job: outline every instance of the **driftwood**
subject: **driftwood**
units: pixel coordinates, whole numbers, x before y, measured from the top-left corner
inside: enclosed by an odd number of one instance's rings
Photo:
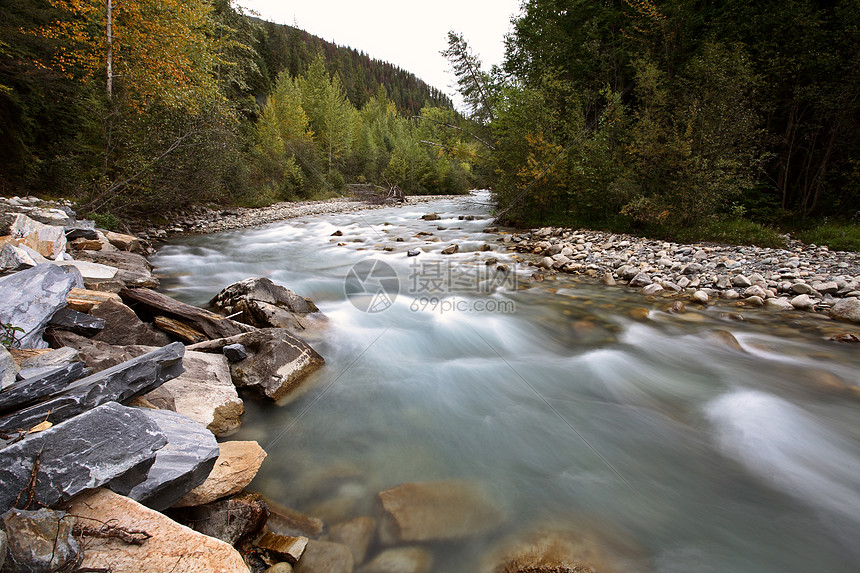
[[[395,185],[391,185],[386,188],[381,186],[369,184],[350,184],[346,186],[352,193],[355,199],[369,203],[375,204],[394,203],[401,203],[405,201],[405,194],[399,186]]]
[[[143,311],[147,311],[154,316],[164,316],[174,319],[195,330],[202,333],[209,339],[224,338],[256,330],[254,328],[218,315],[212,312],[183,303],[169,297],[148,289],[123,289],[120,293],[121,298],[139,314]]]
[[[207,336],[182,322],[163,316],[155,316],[154,323],[156,327],[166,332],[175,336],[187,344],[194,344],[208,340]]]

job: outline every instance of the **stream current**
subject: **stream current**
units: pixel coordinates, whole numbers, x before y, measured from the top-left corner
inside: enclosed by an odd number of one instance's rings
[[[608,287],[561,276],[541,282],[529,280],[534,269],[513,259],[497,233],[483,232],[491,223],[487,192],[464,198],[353,213],[299,218],[257,228],[172,240],[151,259],[162,279],[161,291],[187,303],[204,305],[223,288],[247,277],[264,276],[311,299],[329,319],[303,336],[327,361],[289,402],[275,405],[247,399],[242,429],[229,439],[257,440],[269,454],[251,488],[276,501],[332,523],[375,512],[376,493],[405,482],[462,479],[481,481],[508,516],[507,522],[496,534],[426,546],[434,552],[435,572],[479,571],[485,556],[500,539],[545,525],[616,532],[640,556],[643,570],[665,572],[860,572],[860,393],[837,391],[857,386],[860,360],[857,347],[826,342],[817,330],[824,318],[787,318],[761,310],[739,310],[717,305],[676,315],[665,312],[671,299],[649,300],[628,287]],[[500,274],[484,262],[493,256],[512,270]],[[457,243],[460,252],[445,256],[441,249]],[[439,213],[438,222],[420,219],[429,212]],[[407,257],[406,249],[422,249],[420,256]]]

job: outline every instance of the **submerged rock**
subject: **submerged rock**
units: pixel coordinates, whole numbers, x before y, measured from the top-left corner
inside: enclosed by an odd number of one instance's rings
[[[105,489],[100,489],[75,498],[68,508],[69,513],[76,515],[82,521],[96,523],[109,523],[117,527],[138,532],[138,538],[144,541],[139,544],[129,544],[117,537],[84,537],[85,550],[81,567],[93,570],[107,570],[116,573],[210,572],[229,573],[247,573],[248,569],[238,551],[222,541],[209,537],[177,523],[169,518],[130,499]]]
[[[388,544],[434,541],[456,539],[487,533],[499,527],[506,519],[504,512],[495,504],[480,485],[474,482],[453,480],[436,482],[406,483],[379,493],[379,499],[385,513],[380,529],[381,542]]]
[[[424,548],[418,547],[399,547],[384,550],[362,568],[362,573],[428,573],[432,570],[433,562],[432,554]]]
[[[19,348],[48,348],[47,344],[42,338],[46,326],[55,313],[66,306],[66,297],[72,288],[84,286],[77,269],[64,269],[51,264],[42,264],[37,266],[0,279],[0,324],[9,324],[24,330],[17,338]]]
[[[346,546],[337,543],[314,540],[309,540],[302,556],[294,568],[296,573],[352,573],[354,566],[352,554]]]
[[[346,545],[350,550],[356,563],[363,563],[367,554],[368,549],[373,539],[376,528],[376,520],[370,517],[362,516],[336,525],[331,528],[325,540],[337,542]]]
[[[836,303],[830,310],[830,314],[831,318],[855,322],[860,322],[860,298],[845,298]]]
[[[144,480],[154,460],[155,453],[168,442],[155,423],[141,411],[111,402],[100,406],[41,432],[29,435],[20,441],[0,450],[0,511],[33,503],[50,507],[67,500],[85,490],[99,487],[119,477],[129,483],[135,484]]]

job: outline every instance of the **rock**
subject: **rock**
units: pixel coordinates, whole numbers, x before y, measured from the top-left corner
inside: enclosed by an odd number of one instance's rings
[[[21,361],[20,367],[25,369],[64,366],[80,361],[81,359],[78,351],[72,348],[66,347],[54,350],[41,350],[39,355],[26,358]]]
[[[812,309],[814,305],[814,301],[806,294],[802,294],[795,297],[790,300],[791,306],[798,310],[808,310]]]
[[[1,571],[5,563],[8,549],[8,539],[6,534],[4,530],[0,527],[0,569]]]
[[[298,317],[320,311],[309,298],[302,297],[289,289],[276,284],[267,278],[249,278],[226,287],[209,302],[214,307],[230,315],[241,313],[237,320],[258,327],[288,328],[295,325]]]
[[[210,473],[219,455],[219,446],[213,434],[193,420],[179,413],[165,410],[144,410],[142,411],[158,428],[167,439],[167,444],[156,453],[155,461],[144,481],[137,484],[126,484],[121,481],[113,480],[109,486],[113,490],[158,511],[164,510],[172,505],[184,495],[204,482]]]
[[[234,384],[238,387],[251,389],[264,397],[277,401],[293,391],[309,374],[324,364],[324,360],[305,342],[283,329],[261,329],[254,332],[189,346],[190,350],[221,353],[224,346],[237,343],[242,344],[249,353],[247,359],[231,364],[231,372]]]
[[[248,355],[247,351],[242,344],[238,343],[224,346],[222,350],[224,355],[231,363],[240,361],[245,359]]]
[[[313,540],[309,540],[303,556],[294,567],[295,573],[352,573],[354,565],[352,555],[346,546],[336,543]]]
[[[280,505],[269,500],[269,504],[271,512],[267,525],[268,529],[280,535],[289,536],[304,536],[312,538],[319,538],[326,531],[326,524],[320,519],[316,517],[312,517],[293,509]]]
[[[639,273],[630,280],[629,286],[639,288],[652,284],[651,278],[645,273]]]
[[[70,365],[51,367],[44,369],[37,369],[42,373],[34,376],[26,377],[3,389],[0,393],[0,414],[5,414],[29,406],[38,401],[59,393],[66,389],[71,383],[89,374],[83,362],[78,362]]]
[[[0,390],[4,390],[16,382],[19,369],[12,356],[6,348],[5,346],[0,345]],[[2,405],[3,394],[0,394],[0,405]]]
[[[821,282],[813,283],[812,288],[816,291],[823,295],[831,294],[836,294],[840,289],[838,283],[834,281],[829,281],[827,282]]]
[[[653,295],[663,291],[665,289],[660,285],[655,283],[651,283],[653,284],[648,285],[642,290],[643,294],[648,295]]]
[[[803,283],[795,283],[791,286],[790,291],[795,294],[811,294],[815,291],[810,285]]]
[[[457,539],[487,533],[497,528],[506,520],[506,516],[492,501],[480,485],[475,482],[453,480],[437,482],[405,483],[378,494],[385,514],[380,527],[380,539],[387,545],[405,542],[420,542]]]
[[[704,270],[703,264],[695,263],[691,263],[684,266],[681,271],[683,275],[696,275],[701,274]]]
[[[75,381],[59,394],[44,402],[39,403],[9,415],[0,418],[0,430],[11,432],[30,428],[41,422],[48,421],[56,424],[102,404],[113,401],[124,402],[150,391],[183,372],[182,359],[185,349],[181,343],[174,343],[108,369]]]
[[[743,275],[735,275],[732,279],[732,286],[739,288],[746,288],[752,286],[750,279]]]
[[[728,289],[732,287],[732,280],[726,275],[718,275],[716,282],[716,288],[721,289]]]
[[[183,359],[184,373],[172,380],[168,381],[142,398],[159,408],[172,410],[190,418],[217,436],[224,435],[236,430],[241,424],[241,417],[244,412],[244,403],[239,397],[231,378],[229,366],[225,357],[221,355],[187,351]]]
[[[407,250],[407,256],[410,257],[414,257],[420,255],[421,251],[418,249],[411,249]]]
[[[113,267],[119,269],[114,278],[124,283],[127,287],[142,288],[156,288],[160,283],[151,275],[152,267],[144,257],[135,253],[122,251],[106,252],[104,248],[100,251],[81,251],[76,254],[76,260],[87,261]]]
[[[343,232],[339,230],[336,230],[335,232],[330,235],[330,236],[335,237],[339,237],[343,236]]]
[[[72,531],[77,519],[63,511],[56,511],[44,508],[37,511],[12,509],[2,515],[3,527],[7,534],[8,556],[5,550],[0,557],[0,566],[4,556],[7,560],[3,571],[26,572],[53,571],[68,570],[80,553],[80,547]]]
[[[153,324],[162,331],[188,344],[193,344],[209,340],[204,334],[177,320],[162,316],[156,316],[153,321]]]
[[[270,511],[264,498],[260,494],[242,492],[234,496],[203,505],[178,509],[173,512],[185,523],[194,530],[233,545],[260,532],[269,518]]]
[[[42,256],[54,260],[65,252],[67,242],[63,228],[44,224],[34,220],[23,214],[18,214],[10,229],[10,234],[16,238],[23,238],[23,244],[39,253]]]
[[[429,573],[432,569],[433,557],[426,549],[419,547],[401,547],[384,550],[369,563],[362,568],[362,573]]]
[[[50,264],[43,264],[0,279],[0,324],[10,324],[24,330],[17,338],[19,348],[48,348],[42,337],[45,327],[57,310],[66,306],[66,297],[72,288],[83,286],[79,273],[75,270],[63,269]]]
[[[757,296],[750,296],[745,299],[744,303],[756,307],[762,307],[765,303],[765,299],[761,297]]]
[[[107,324],[104,319],[95,317],[67,308],[62,308],[53,315],[48,324],[51,328],[73,332],[85,336],[94,336],[103,330]]]
[[[705,292],[700,290],[696,290],[691,297],[691,301],[701,304],[707,304],[709,300],[709,295]]]
[[[293,566],[286,562],[282,562],[274,565],[265,570],[265,573],[293,573],[294,571]]]
[[[254,441],[228,441],[220,444],[220,454],[210,474],[203,483],[185,495],[175,503],[173,507],[183,507],[206,504],[237,493],[246,487],[253,479],[266,456],[266,452]]]
[[[109,241],[111,245],[122,251],[139,251],[141,246],[138,238],[130,235],[118,233],[110,231],[106,231],[104,234],[105,238]]]
[[[68,241],[73,241],[78,239],[93,240],[98,240],[98,234],[94,227],[85,226],[83,221],[80,221],[75,224],[70,226],[68,225],[64,227],[65,234]]]
[[[767,291],[762,287],[758,285],[752,285],[744,290],[744,296],[747,298],[754,297],[758,297],[763,300],[767,297]]]
[[[277,558],[293,564],[297,563],[304,553],[309,541],[308,537],[289,537],[280,535],[267,531],[262,534],[254,543],[255,546],[265,550],[272,554]]]
[[[110,402],[36,434],[32,434],[0,451],[0,480],[3,484],[0,494],[0,512],[15,506],[33,503],[51,507],[65,501],[85,490],[99,487],[119,477],[130,483],[143,481],[154,459],[155,453],[168,442],[156,425],[141,411]],[[35,470],[35,486],[29,489]]]
[[[24,249],[6,242],[0,250],[0,273],[11,272],[16,272],[25,269],[34,267],[39,263]]]
[[[230,545],[192,530],[175,522],[167,517],[132,500],[107,490],[100,489],[77,497],[70,505],[68,512],[75,515],[83,522],[109,523],[121,528],[146,532],[150,537],[139,545],[131,545],[115,537],[85,537],[83,543],[86,548],[81,568],[108,570],[114,573],[215,572],[224,573],[248,573],[248,568],[244,563],[240,554]]]
[[[437,213],[433,212],[434,213],[429,213],[422,216],[421,218],[426,221],[433,221],[440,220],[440,216]]]
[[[92,337],[94,340],[101,341],[120,346],[129,345],[163,346],[172,342],[171,338],[151,325],[144,323],[131,308],[120,302],[110,299],[93,307],[90,313],[93,317],[105,320],[105,326],[100,333]]]
[[[343,544],[349,548],[353,556],[355,563],[363,563],[367,554],[367,551],[374,537],[376,526],[376,520],[370,517],[363,516],[355,518],[332,527],[327,536],[327,540]]]
[[[667,311],[673,314],[682,314],[686,313],[686,307],[682,301],[675,301]]]
[[[442,256],[443,255],[451,255],[456,253],[459,252],[459,245],[456,244],[452,244],[441,251]]]
[[[119,294],[127,304],[141,306],[148,310],[152,315],[162,315],[179,320],[204,334],[211,339],[223,338],[253,331],[253,327],[234,321],[205,310],[181,302],[151,290],[143,288],[123,289]]]
[[[616,273],[619,278],[625,280],[631,280],[638,275],[640,271],[638,267],[631,265],[623,265],[616,270]]]
[[[787,310],[794,310],[794,308],[791,304],[789,300],[785,298],[770,298],[765,301],[765,307],[772,310],[784,311]]]
[[[122,304],[122,299],[116,294],[108,292],[97,291],[79,288],[73,288],[66,297],[67,307],[80,312],[88,313],[97,305],[110,301],[114,302],[118,304]]]
[[[602,276],[601,281],[601,283],[606,286],[616,286],[616,282],[611,273],[606,273]]]
[[[839,301],[830,309],[829,314],[831,318],[855,322],[860,322],[860,299],[856,298],[846,298]]]
[[[106,265],[85,261],[75,260],[67,261],[66,260],[55,263],[60,266],[68,266],[77,268],[81,274],[85,284],[101,282],[114,279],[119,272],[117,268]]]

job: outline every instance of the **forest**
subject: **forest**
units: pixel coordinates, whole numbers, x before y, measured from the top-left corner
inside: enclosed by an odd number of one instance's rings
[[[463,37],[451,31],[446,52],[467,108],[457,112],[448,97],[413,74],[354,49],[331,44],[296,28],[265,22],[243,13],[229,0],[6,0],[0,7],[0,193],[70,197],[95,216],[145,217],[199,203],[254,205],[348,194],[352,184],[399,186],[408,194],[461,193],[476,186],[493,188],[501,221],[520,226],[562,224],[695,240],[779,244],[779,232],[801,233],[805,240],[857,249],[860,245],[860,8],[858,1],[770,0],[765,2],[668,0],[524,0],[507,37],[505,62],[486,71]]]
[[[263,205],[278,201],[329,197],[349,194],[348,183],[398,187],[411,194],[462,193],[473,185],[470,160],[477,152],[461,133],[450,98],[406,71],[350,48],[337,46],[295,28],[264,22],[241,12],[228,0],[7,0],[0,8],[0,194],[72,198],[97,220],[156,216],[194,204]]]
[[[842,235],[846,246],[860,249],[860,56],[860,4],[855,0],[692,1],[688,0],[525,0],[507,39],[504,65],[485,71],[462,36],[451,33],[448,53],[472,119],[484,127],[493,144],[489,169],[503,219],[520,225],[567,224],[693,239],[776,240],[776,230],[821,231],[808,236],[825,244],[828,230]]]

